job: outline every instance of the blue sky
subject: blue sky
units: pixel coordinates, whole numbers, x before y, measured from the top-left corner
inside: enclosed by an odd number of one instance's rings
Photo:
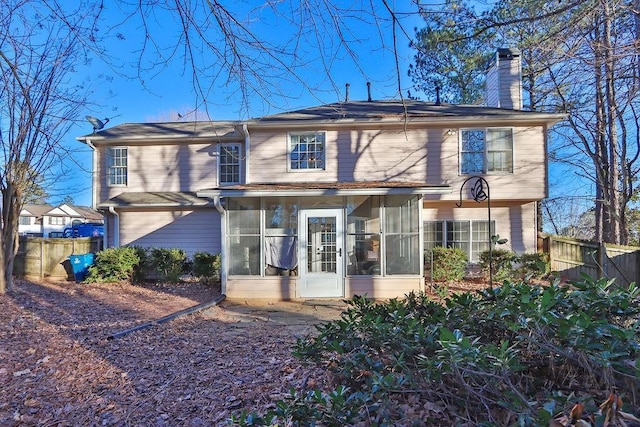
[[[345,84],[350,82],[350,100],[367,99],[366,81],[372,82],[372,95],[375,100],[398,97],[398,80],[391,28],[389,20],[373,21],[367,13],[356,10],[340,14],[345,24],[343,36],[349,40],[350,53],[339,45],[336,33],[329,31],[321,34],[321,40],[315,39],[313,30],[297,41],[293,37],[301,31],[290,22],[268,9],[256,9],[252,4],[263,2],[237,0],[229,3],[231,9],[240,13],[236,16],[266,42],[290,47],[293,40],[302,45],[296,58],[286,57],[281,65],[297,67],[299,81],[289,75],[273,75],[270,85],[255,81],[257,90],[248,92],[244,98],[238,91],[238,85],[220,73],[215,81],[207,74],[212,56],[208,50],[195,50],[197,66],[206,71],[197,73],[202,87],[206,90],[205,99],[195,91],[191,71],[180,47],[184,33],[173,10],[158,6],[139,13],[118,2],[107,2],[98,25],[104,39],[107,61],[95,57],[88,66],[78,68],[78,78],[89,82],[92,105],[83,114],[66,141],[78,166],[75,174],[69,174],[60,182],[62,191],[57,191],[53,203],[61,201],[64,195],[71,195],[77,205],[91,206],[91,150],[74,139],[92,132],[92,126],[83,119],[86,114],[109,120],[108,127],[127,122],[153,122],[177,120],[177,112],[185,116],[197,106],[199,111],[198,119],[206,118],[205,113],[213,120],[237,120],[343,100],[345,95]],[[550,164],[550,194],[580,196],[593,193],[590,184],[570,170]],[[398,58],[403,96],[412,87],[406,70],[414,57],[406,35],[398,28],[397,36]],[[412,37],[414,27],[422,27],[422,21],[418,16],[401,14],[403,27]],[[397,0],[393,6],[401,12],[415,12],[416,7],[411,0]],[[584,211],[593,203],[589,198],[575,197],[571,210]],[[141,58],[140,51],[145,40],[158,46],[159,53],[148,49]],[[219,34],[210,31],[205,37],[219,47]],[[360,4],[360,0],[338,0],[338,4],[347,7]],[[321,19],[313,14],[306,17],[321,26]],[[385,10],[378,10],[380,16],[388,16]],[[282,9],[283,15],[290,16],[290,11]],[[382,2],[374,2],[378,7],[382,8]],[[266,75],[278,67],[271,67]],[[279,2],[286,7],[290,2]],[[150,37],[145,39],[146,30]]]
[[[271,86],[262,86],[242,97],[236,84],[223,75],[214,80],[203,73],[197,73],[206,92],[206,104],[202,104],[203,97],[196,94],[190,70],[181,50],[175,50],[183,33],[174,13],[161,7],[143,11],[146,27],[152,41],[166,58],[173,54],[171,60],[159,59],[154,51],[148,49],[139,65],[141,45],[145,38],[145,29],[140,15],[116,2],[108,2],[98,23],[105,38],[106,61],[96,58],[87,66],[78,69],[78,78],[90,82],[92,106],[85,113],[101,119],[110,118],[107,127],[127,122],[149,122],[177,120],[177,113],[185,115],[197,107],[199,111],[197,118],[205,118],[205,113],[213,120],[237,120],[343,100],[345,96],[345,84],[350,83],[349,99],[367,99],[367,80],[372,84],[372,98],[377,99],[394,98],[398,96],[397,70],[390,21],[373,22],[366,12],[353,11],[341,15],[347,25],[343,36],[350,40],[351,53],[339,46],[335,33],[323,33],[319,42],[311,32],[298,41],[309,45],[300,49],[298,58],[286,57],[284,61],[292,61],[297,68],[299,80],[286,75],[273,77]],[[268,43],[291,46],[291,39],[300,31],[283,18],[266,9],[255,9],[250,1],[229,2],[231,9],[240,11],[238,17]],[[74,138],[92,132],[92,126],[82,118],[69,135],[68,145],[72,147],[74,159],[81,167],[74,176],[69,175],[61,182],[65,192],[56,192],[60,199],[67,192],[77,205],[91,205],[90,150]],[[406,73],[413,54],[402,31],[398,31],[397,42],[402,90],[405,96],[411,85]],[[412,36],[414,26],[420,26],[420,17],[401,15],[404,29]],[[394,7],[402,12],[417,10],[410,0],[397,0]],[[211,54],[196,52],[199,67],[206,67]],[[358,1],[340,0],[339,4],[349,8]],[[276,85],[282,94],[269,93]],[[209,40],[216,40],[217,35],[211,32]],[[318,43],[322,44],[323,52],[318,51]],[[379,15],[388,16],[382,9]],[[158,60],[162,65],[151,63]]]

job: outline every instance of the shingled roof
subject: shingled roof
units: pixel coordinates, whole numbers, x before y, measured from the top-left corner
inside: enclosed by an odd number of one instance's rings
[[[241,127],[245,126],[249,129],[283,126],[308,126],[312,124],[331,126],[338,126],[398,124],[412,124],[416,123],[433,124],[443,123],[454,125],[502,121],[542,122],[551,125],[563,119],[565,114],[546,113],[471,105],[439,104],[406,99],[402,100],[362,101],[342,102],[317,106],[255,118],[243,121],[212,121],[149,123],[126,123],[76,138],[81,141],[104,142],[111,140],[165,140],[201,138],[222,141],[242,141],[244,137]]]

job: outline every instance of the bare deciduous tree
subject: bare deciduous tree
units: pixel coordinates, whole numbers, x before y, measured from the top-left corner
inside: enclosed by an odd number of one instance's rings
[[[407,45],[411,37],[402,24],[406,16],[418,12],[418,0],[413,0],[411,9],[400,12],[387,0],[356,0],[346,3],[329,0],[238,2],[234,3],[215,0],[178,0],[169,4],[143,0],[136,2],[109,2],[83,0],[75,4],[53,0],[7,0],[0,5],[0,70],[2,74],[2,130],[3,156],[0,173],[2,195],[1,272],[0,292],[11,286],[12,265],[17,249],[17,220],[26,192],[37,176],[46,176],[52,163],[64,160],[67,156],[60,142],[85,101],[86,91],[72,84],[74,67],[88,60],[99,61],[115,74],[136,79],[144,86],[156,75],[177,64],[182,67],[181,75],[192,81],[194,92],[193,108],[206,113],[208,104],[219,98],[220,87],[240,99],[236,110],[248,109],[252,98],[270,106],[276,97],[295,99],[303,93],[315,95],[330,88],[340,94],[343,82],[337,83],[334,78],[338,58],[351,58],[354,72],[368,80],[367,70],[360,68],[355,46],[360,44],[368,47],[372,53],[390,55],[395,58],[395,70],[387,70],[397,81],[396,94],[402,94],[400,82],[401,68],[398,55],[398,45]],[[136,63],[132,65],[118,55],[123,50],[135,53]],[[120,52],[107,50],[107,41],[121,41]],[[291,83],[295,84],[297,91],[291,92]]]
[[[594,183],[596,212],[595,237],[598,241],[625,244],[628,238],[625,215],[630,201],[638,191],[635,187],[640,171],[640,146],[638,136],[640,129],[637,116],[640,105],[639,62],[640,45],[637,31],[638,13],[632,3],[613,0],[570,1],[553,3],[538,0],[500,1],[494,7],[460,21],[442,19],[441,24],[427,33],[420,33],[424,40],[418,42],[417,47],[428,47],[434,39],[443,45],[456,45],[479,36],[485,37],[496,45],[518,47],[523,52],[524,66],[524,87],[529,97],[528,109],[544,111],[563,111],[569,113],[569,120],[563,125],[558,126],[553,148],[555,160],[569,164]],[[423,57],[438,56],[440,51],[421,50],[416,57],[417,64],[429,64]],[[427,18],[449,12],[434,8],[422,10]],[[447,2],[451,8],[461,8],[459,2]],[[421,70],[421,75],[433,74],[436,70]],[[465,55],[457,61],[465,63]],[[434,19],[428,19],[429,25],[433,25]]]
[[[70,75],[78,62],[83,60],[82,52],[78,50],[77,33],[78,27],[71,21],[62,24],[51,15],[50,11],[22,2],[8,2],[1,6],[3,31],[0,36],[0,139],[2,147],[0,153],[0,190],[2,201],[1,209],[0,254],[0,294],[12,289],[13,262],[18,249],[18,219],[25,198],[39,185],[52,167],[68,160],[69,152],[61,143],[84,102],[86,91],[82,88],[70,83]]]

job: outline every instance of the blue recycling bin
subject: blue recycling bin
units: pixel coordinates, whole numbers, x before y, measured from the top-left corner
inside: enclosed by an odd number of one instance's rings
[[[72,268],[73,273],[76,281],[80,282],[84,280],[88,274],[88,270],[90,266],[94,264],[94,253],[88,253],[86,254],[80,254],[76,255],[72,254],[69,258]]]

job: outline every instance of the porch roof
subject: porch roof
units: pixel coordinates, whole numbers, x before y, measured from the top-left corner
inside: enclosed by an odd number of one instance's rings
[[[198,197],[194,192],[124,192],[98,205],[99,209],[114,208],[161,207],[194,207],[213,206],[213,201],[209,199]]]
[[[452,192],[452,187],[448,185],[432,185],[421,182],[399,182],[377,181],[368,181],[366,182],[332,182],[328,183],[316,182],[286,183],[264,183],[235,185],[201,190],[196,193],[198,197],[253,197],[276,196],[313,196],[358,195],[417,194],[443,194]]]

